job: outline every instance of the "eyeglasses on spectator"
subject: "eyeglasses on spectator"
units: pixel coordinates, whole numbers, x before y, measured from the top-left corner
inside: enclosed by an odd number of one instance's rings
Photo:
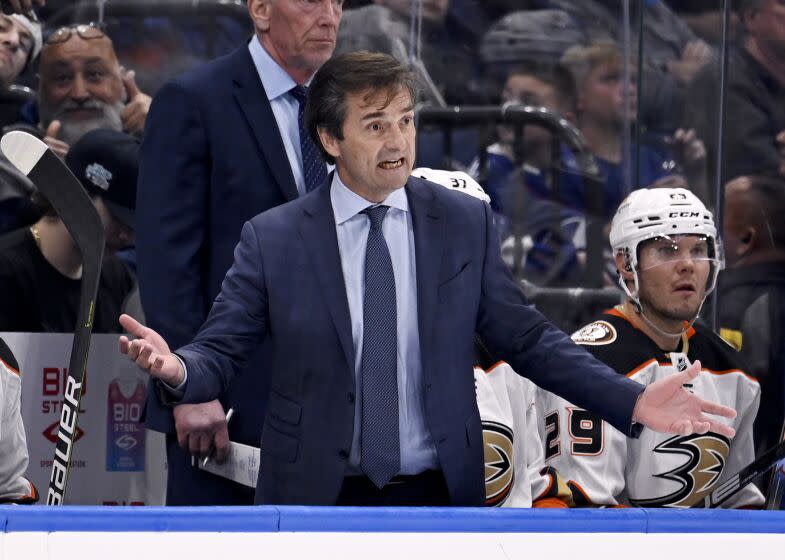
[[[50,34],[45,40],[45,44],[50,45],[67,42],[75,32],[81,38],[85,40],[89,40],[102,38],[106,36],[100,25],[95,23],[89,23],[87,24],[80,24],[72,26],[64,26],[59,28]]]

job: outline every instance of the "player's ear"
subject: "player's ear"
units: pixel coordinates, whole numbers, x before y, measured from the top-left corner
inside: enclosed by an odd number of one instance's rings
[[[632,267],[628,255],[622,252],[618,252],[615,256],[615,263],[620,275],[626,280],[632,280],[633,278]]]

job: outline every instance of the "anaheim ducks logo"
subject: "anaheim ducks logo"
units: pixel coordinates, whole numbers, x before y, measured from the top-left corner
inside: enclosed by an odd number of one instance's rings
[[[591,345],[604,345],[609,344],[615,341],[617,337],[617,333],[614,327],[609,323],[605,321],[596,321],[583,327],[579,330],[572,334],[571,338],[576,344]]]
[[[638,500],[629,500],[633,505],[641,507],[689,507],[703,500],[711,491],[723,473],[729,453],[729,440],[723,436],[712,433],[673,437],[655,447],[654,453],[679,454],[686,457],[684,463],[670,471],[653,475],[657,478],[675,481],[682,485],[680,489],[668,495],[652,499]]]
[[[507,498],[514,484],[513,432],[507,425],[490,421],[483,421],[484,462],[485,466],[484,470],[487,506],[500,506]]]

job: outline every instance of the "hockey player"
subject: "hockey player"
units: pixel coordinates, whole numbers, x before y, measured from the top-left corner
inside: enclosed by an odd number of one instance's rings
[[[498,362],[485,370],[478,366],[474,370],[478,406],[482,423],[485,467],[486,505],[507,507],[564,508],[573,506],[570,491],[557,471],[544,463],[543,446],[538,429],[539,420],[535,402],[538,387],[527,379],[519,375],[506,362]]]
[[[38,499],[38,494],[34,485],[23,476],[28,466],[28,453],[24,428],[20,408],[21,381],[17,362],[11,351],[4,341],[0,338],[0,504],[13,503],[22,504],[35,503]]]
[[[608,311],[572,335],[573,339],[624,376],[646,385],[688,367],[694,361],[700,360],[702,372],[687,388],[705,398],[734,408],[739,413],[734,420],[722,420],[737,430],[732,440],[715,433],[669,436],[644,428],[639,439],[629,439],[590,413],[550,393],[541,390],[538,401],[545,424],[545,461],[559,470],[568,481],[576,505],[593,506],[690,507],[754,459],[752,428],[760,398],[759,384],[736,365],[736,353],[715,334],[695,321],[707,295],[714,289],[723,258],[712,215],[695,195],[684,189],[661,188],[636,190],[622,202],[612,221],[610,236],[621,286],[627,296],[623,304]],[[763,495],[751,484],[726,503],[724,507],[757,507],[763,504]]]

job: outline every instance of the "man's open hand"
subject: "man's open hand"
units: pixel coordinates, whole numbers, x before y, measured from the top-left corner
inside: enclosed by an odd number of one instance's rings
[[[119,351],[124,354],[152,376],[160,379],[171,386],[176,387],[182,383],[185,375],[179,360],[171,353],[167,344],[157,332],[143,325],[128,315],[124,314],[120,316],[120,323],[126,331],[136,338],[132,342],[127,336],[119,336]]]
[[[709,431],[731,438],[735,435],[735,430],[728,425],[710,418],[707,414],[716,415],[732,419],[736,417],[736,411],[731,408],[705,400],[686,390],[683,385],[691,382],[701,371],[700,361],[695,361],[688,369],[657,381],[648,386],[640,396],[633,412],[633,419],[649,428],[659,432],[686,435],[694,433],[705,433]]]

